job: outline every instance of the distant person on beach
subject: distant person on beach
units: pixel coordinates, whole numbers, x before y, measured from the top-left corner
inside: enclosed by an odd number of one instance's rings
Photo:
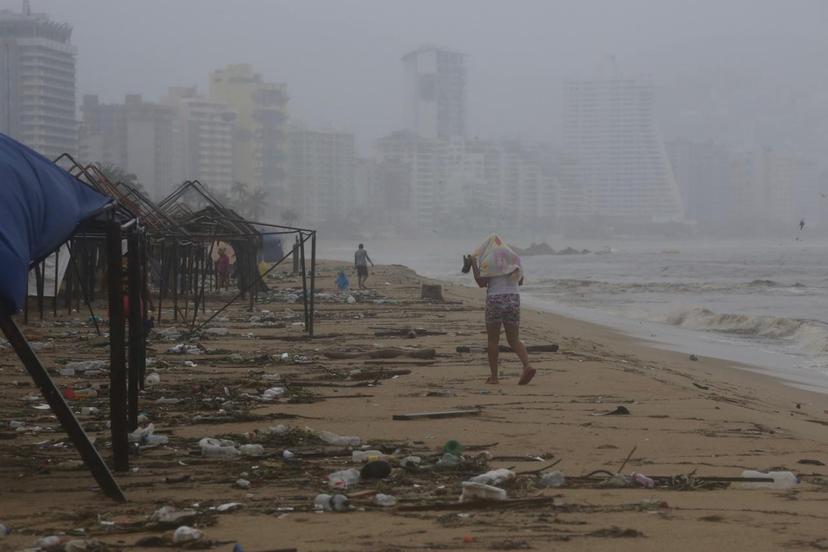
[[[215,263],[215,268],[217,276],[218,285],[218,289],[229,289],[230,269],[230,258],[227,254],[225,248],[219,248],[219,255],[218,259]]]
[[[486,384],[498,384],[498,366],[500,331],[501,324],[505,331],[508,344],[522,361],[523,369],[518,385],[527,385],[536,374],[536,370],[530,366],[527,350],[519,337],[520,315],[520,303],[519,286],[523,285],[523,276],[519,258],[499,237],[492,235],[474,254],[464,257],[463,272],[473,271],[474,278],[478,286],[487,290],[485,318],[488,340],[487,348],[490,374]]]
[[[368,264],[369,262],[373,268],[374,264],[364,247],[364,244],[359,243],[358,249],[355,253],[355,268],[357,272],[359,289],[367,289],[365,283],[369,275],[368,270]]]

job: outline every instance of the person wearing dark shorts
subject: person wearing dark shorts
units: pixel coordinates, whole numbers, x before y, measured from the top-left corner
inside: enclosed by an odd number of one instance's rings
[[[369,276],[368,269],[368,264],[369,262],[373,268],[374,264],[364,247],[364,244],[359,244],[358,249],[355,253],[355,268],[357,273],[359,289],[366,289],[365,282]]]
[[[523,365],[523,371],[519,381],[519,385],[526,385],[531,381],[537,371],[531,367],[526,349],[519,337],[520,315],[520,296],[518,286],[523,284],[523,279],[518,280],[512,275],[482,277],[476,259],[471,259],[471,266],[475,280],[479,287],[487,289],[485,316],[488,340],[487,348],[489,364],[491,374],[485,383],[492,384],[498,384],[498,366],[500,331],[501,326],[503,326],[509,346],[513,349],[520,359]]]

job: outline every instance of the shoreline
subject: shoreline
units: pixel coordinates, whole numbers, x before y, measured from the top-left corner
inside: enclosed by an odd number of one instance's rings
[[[23,430],[3,429],[0,441],[0,522],[13,529],[0,549],[30,548],[38,538],[62,533],[102,541],[115,550],[155,539],[148,549],[169,549],[173,528],[151,520],[161,506],[194,510],[187,523],[200,529],[219,551],[237,542],[252,551],[294,547],[304,552],[414,549],[611,551],[616,552],[801,549],[804,543],[824,543],[828,489],[828,396],[783,386],[779,381],[706,356],[691,362],[686,355],[659,349],[605,327],[524,306],[521,335],[528,344],[559,344],[560,352],[529,355],[538,373],[529,386],[517,386],[520,364],[515,354],[501,354],[501,384],[486,385],[486,354],[456,352],[457,345],[485,345],[481,291],[421,276],[400,265],[377,266],[370,282],[375,289],[351,304],[335,291],[334,278],[342,262],[324,261],[319,265],[316,338],[303,336],[298,305],[284,299],[301,285],[297,276],[283,273],[268,281],[273,290],[250,313],[245,305],[234,305],[211,325],[226,330],[192,341],[200,350],[187,356],[168,352],[177,342],[154,332],[148,347],[161,383],[146,387],[139,406],[167,444],[142,446],[127,472],[115,474],[130,501],[119,505],[103,498],[50,414],[34,408],[37,391],[12,354],[0,357],[0,417],[23,423]],[[106,376],[57,375],[67,360],[93,360],[106,354],[93,330],[66,314],[25,327],[30,339],[51,344],[38,352],[60,386],[101,384],[98,397],[71,404],[107,409]],[[327,445],[316,436],[318,430],[359,437],[365,447],[386,453],[393,472],[383,480],[364,480],[346,491],[354,508],[347,513],[313,512],[314,496],[329,491],[328,474],[361,466],[353,461],[351,447]],[[789,490],[683,485],[697,476],[737,477],[743,469],[796,471],[803,482]],[[520,473],[507,489],[508,504],[458,505],[463,480],[500,467]],[[584,476],[596,470],[637,472],[675,482],[652,488],[611,488]],[[262,446],[263,456],[222,459],[202,455],[198,442],[206,436]],[[109,460],[108,433],[101,415],[85,415],[81,421]],[[554,463],[568,480],[563,487],[543,488],[534,472]],[[445,442],[457,439],[465,448],[460,467],[439,467]],[[474,410],[475,416],[400,421],[397,414]],[[423,282],[441,283],[446,303],[421,301],[420,288]],[[387,350],[434,350],[428,360],[368,355]],[[377,492],[397,497],[397,505],[386,509],[372,502]],[[399,464],[407,456],[421,457],[420,469],[406,470]],[[282,398],[262,400],[266,390],[279,386],[286,391]],[[221,306],[220,297],[208,297],[208,310]],[[607,415],[623,405],[629,414]],[[239,504],[218,512],[219,505]]]

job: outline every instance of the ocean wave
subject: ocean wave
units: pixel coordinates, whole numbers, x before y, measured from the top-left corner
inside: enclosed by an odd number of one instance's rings
[[[804,352],[815,354],[828,353],[828,324],[815,320],[808,320],[769,316],[755,316],[739,314],[719,313],[700,307],[688,307],[673,312],[668,315],[666,322],[672,325],[695,330],[712,331],[741,336],[788,341]]]
[[[758,279],[747,282],[610,282],[598,280],[582,279],[543,279],[530,284],[527,289],[552,293],[581,292],[587,291],[598,293],[743,293],[747,294],[762,293],[773,290],[779,293],[791,292],[797,294],[802,294],[806,286],[798,282],[789,284],[767,279]]]

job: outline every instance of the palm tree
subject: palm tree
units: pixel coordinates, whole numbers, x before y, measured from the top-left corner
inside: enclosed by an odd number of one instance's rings
[[[131,187],[143,194],[146,195],[146,191],[143,185],[138,180],[136,175],[128,172],[115,164],[109,163],[104,163],[99,166],[99,169],[110,182],[114,184],[122,183]]]

